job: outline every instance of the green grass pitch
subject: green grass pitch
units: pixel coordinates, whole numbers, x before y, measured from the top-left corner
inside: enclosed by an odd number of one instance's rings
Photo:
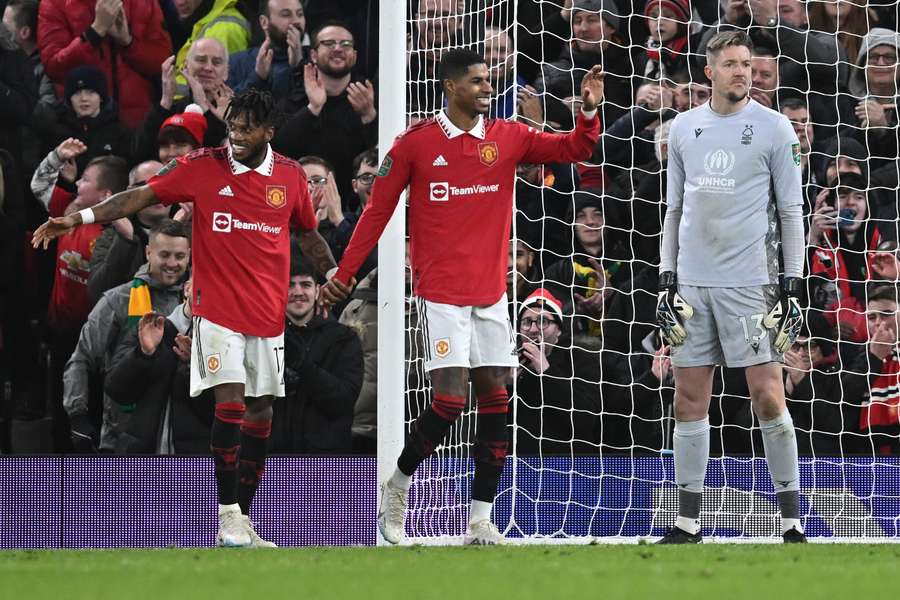
[[[205,599],[341,598],[364,600],[385,598],[451,600],[477,598],[504,600],[575,598],[693,600],[710,598],[768,600],[819,598],[846,600],[893,597],[900,575],[900,544],[863,545],[809,544],[804,546],[710,544],[690,547],[662,547],[646,545],[352,548],[317,548],[262,550],[226,549],[192,549],[57,551],[0,551],[0,598],[19,599]]]

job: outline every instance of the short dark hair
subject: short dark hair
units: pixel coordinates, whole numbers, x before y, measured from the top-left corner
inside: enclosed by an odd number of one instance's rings
[[[242,114],[246,115],[251,125],[259,127],[268,127],[273,126],[275,119],[275,108],[273,98],[269,91],[248,88],[234,95],[225,112],[225,122]]]
[[[315,49],[318,45],[318,38],[321,31],[328,27],[339,27],[345,29],[355,41],[355,35],[351,27],[346,22],[335,19],[329,19],[317,26],[310,35],[311,48]]]
[[[320,166],[333,174],[335,173],[335,169],[331,163],[325,159],[321,157],[313,155],[307,155],[299,158],[297,162],[302,166],[311,165],[316,165]]]
[[[263,16],[270,17],[270,4],[271,0],[259,0],[259,7],[258,12],[259,16]],[[301,0],[297,0],[300,5],[301,9],[305,12],[304,2]]]
[[[188,144],[194,149],[198,148],[197,142],[187,129],[174,125],[168,125],[160,130],[158,137],[158,145],[161,146],[173,143],[178,144]]]
[[[149,239],[152,240],[159,235],[166,235],[170,237],[179,237],[187,239],[190,246],[191,240],[191,229],[184,223],[173,219],[165,218],[152,228],[149,233]]]
[[[354,159],[352,165],[352,171],[354,178],[358,173],[363,163],[373,167],[378,165],[378,148],[370,148],[358,154]]]
[[[128,176],[129,170],[127,161],[119,156],[109,155],[103,155],[93,159],[86,165],[85,170],[89,167],[94,166],[98,166],[99,174],[97,180],[97,188],[101,190],[109,190],[114,194],[125,190],[128,186]]]
[[[470,66],[480,64],[486,64],[485,58],[480,54],[468,49],[454,49],[446,52],[442,55],[438,68],[438,76],[439,82],[443,85],[443,80],[456,80],[466,75]]]
[[[713,36],[708,43],[706,49],[707,59],[710,63],[712,58],[716,56],[724,49],[728,47],[742,46],[747,48],[754,55],[754,45],[749,35],[743,31],[721,31]]]
[[[8,0],[7,7],[15,9],[14,21],[17,28],[28,27],[32,30],[30,39],[36,39],[38,20],[38,12],[39,0]]]
[[[897,305],[898,301],[897,291],[893,285],[881,285],[874,287],[868,295],[868,302],[884,300],[893,302]]]
[[[303,255],[296,251],[293,252],[291,257],[289,277],[290,278],[301,276],[307,276],[313,279],[317,284],[320,283],[316,273],[311,264]]]
[[[785,109],[794,110],[804,109],[808,110],[808,106],[807,102],[803,99],[799,97],[789,97],[782,100],[779,105],[779,112],[783,112]]]

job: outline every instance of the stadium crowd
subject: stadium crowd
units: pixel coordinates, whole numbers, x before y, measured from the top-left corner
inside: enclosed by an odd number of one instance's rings
[[[898,97],[900,93],[898,7],[889,0],[598,0],[518,1],[516,30],[510,28],[511,0],[409,0],[407,105],[410,123],[429,117],[443,106],[435,71],[441,48],[473,44],[487,59],[495,93],[491,117],[514,118],[546,131],[570,131],[579,105],[581,77],[596,64],[606,72],[601,138],[589,163],[520,165],[517,169],[515,239],[511,246],[508,291],[521,362],[509,383],[518,421],[510,429],[520,454],[655,453],[668,446],[673,389],[670,364],[654,325],[660,236],[665,211],[667,138],[671,118],[708,100],[704,45],[718,29],[747,29],[755,43],[751,98],[789,118],[799,139],[807,246],[806,330],[785,355],[785,386],[802,454],[900,453],[900,328],[898,324]],[[0,0],[0,240],[3,264],[0,297],[1,453],[98,452],[126,454],[207,454],[214,400],[189,397],[191,206],[146,208],[131,219],[79,228],[45,251],[31,249],[30,232],[47,218],[88,208],[127,188],[141,185],[171,159],[225,140],[224,111],[234,93],[251,87],[271,91],[281,116],[271,147],[303,165],[322,235],[339,261],[370,195],[378,170],[377,132],[378,3],[371,0]],[[275,401],[271,452],[310,454],[374,453],[377,430],[377,256],[368,256],[351,299],[324,315],[314,307],[320,279],[296,247],[292,262],[285,335],[286,397]],[[713,452],[763,454],[745,382],[741,374],[722,368],[715,379]],[[407,307],[408,403],[411,413],[428,385],[415,365],[422,357],[415,302]],[[165,320],[141,319],[151,309]]]

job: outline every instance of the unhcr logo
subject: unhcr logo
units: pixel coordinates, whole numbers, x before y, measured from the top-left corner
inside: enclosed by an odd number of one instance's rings
[[[735,158],[734,153],[720,149],[706,153],[704,160],[704,165],[705,171],[709,174],[719,176],[724,176],[731,172],[735,165]]]

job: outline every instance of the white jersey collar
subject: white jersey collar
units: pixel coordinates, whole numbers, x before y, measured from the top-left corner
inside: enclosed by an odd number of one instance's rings
[[[229,163],[233,174],[238,175],[254,170],[258,173],[266,177],[271,176],[274,163],[274,158],[271,146],[267,143],[266,155],[262,163],[253,170],[233,158],[231,147],[229,142],[226,146]]]
[[[485,128],[483,115],[479,115],[476,124],[471,130],[467,131],[460,129],[451,122],[443,108],[435,117],[436,121],[441,127],[448,139],[452,139],[456,137],[467,133],[479,139],[484,139],[485,135]]]

